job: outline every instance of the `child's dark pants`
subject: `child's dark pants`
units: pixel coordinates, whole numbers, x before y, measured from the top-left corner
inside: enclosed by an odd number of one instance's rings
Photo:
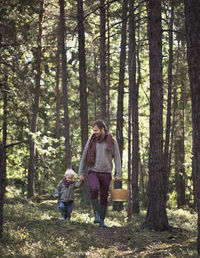
[[[72,201],[66,202],[59,201],[58,206],[60,212],[65,214],[65,218],[66,218],[70,219],[72,210],[73,203]]]

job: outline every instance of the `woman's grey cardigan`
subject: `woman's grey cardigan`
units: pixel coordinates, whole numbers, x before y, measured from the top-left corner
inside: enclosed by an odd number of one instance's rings
[[[81,162],[79,168],[79,175],[84,175],[84,170],[85,172],[88,168],[96,172],[99,172],[112,173],[113,167],[113,160],[114,158],[115,166],[115,176],[117,177],[121,177],[121,161],[119,149],[117,141],[113,137],[113,143],[112,150],[108,150],[106,141],[104,139],[104,141],[100,143],[96,142],[96,156],[94,165],[87,167],[87,163],[86,159],[88,147],[89,145],[90,139],[88,139],[83,152]]]

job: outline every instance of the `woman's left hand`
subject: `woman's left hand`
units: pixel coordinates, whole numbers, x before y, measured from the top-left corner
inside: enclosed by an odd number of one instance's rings
[[[122,178],[120,177],[115,177],[115,181],[122,181]]]

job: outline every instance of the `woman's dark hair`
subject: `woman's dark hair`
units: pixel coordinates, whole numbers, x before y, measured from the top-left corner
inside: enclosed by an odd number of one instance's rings
[[[93,123],[92,128],[95,126],[96,126],[100,129],[104,128],[104,130],[107,130],[107,127],[104,121],[102,120],[97,120]]]

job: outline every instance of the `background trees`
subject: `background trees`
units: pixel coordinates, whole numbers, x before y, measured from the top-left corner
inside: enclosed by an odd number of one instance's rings
[[[158,173],[159,182],[153,180],[150,184],[159,185],[167,207],[193,207],[198,198],[196,194],[198,187],[196,183],[196,162],[192,162],[192,149],[196,153],[193,143],[190,90],[187,70],[184,1],[148,1],[152,11],[151,19],[147,20],[147,2],[142,0],[128,1],[81,1],[63,0],[57,1],[49,0],[44,3],[40,0],[28,1],[5,1],[1,7],[0,40],[0,81],[0,116],[3,117],[4,107],[3,100],[7,93],[7,144],[24,141],[31,139],[35,143],[34,167],[30,173],[28,160],[33,156],[27,142],[7,148],[7,191],[14,196],[20,195],[28,196],[27,184],[29,181],[29,197],[33,194],[32,187],[34,182],[36,194],[51,192],[58,178],[62,178],[65,168],[72,166],[77,172],[83,147],[90,133],[90,126],[94,120],[101,117],[108,123],[110,131],[118,138],[123,156],[123,177],[127,178],[131,174],[134,213],[139,212],[139,207],[147,207],[147,195],[154,193],[147,186],[148,178],[154,176],[152,164],[157,164],[160,168],[154,173]],[[38,73],[40,77],[40,87],[39,92],[40,104],[37,111],[37,130],[31,128],[31,122],[34,118],[33,111],[36,81],[39,86]],[[149,37],[147,31],[156,14],[154,7],[161,3],[159,10],[159,19],[163,23],[156,32],[149,30]],[[6,136],[2,118],[0,124],[0,142]],[[152,63],[153,58],[159,53],[159,62]],[[61,81],[63,91],[58,90]],[[38,34],[42,42],[42,46],[38,40]],[[154,48],[159,50],[153,54]],[[39,22],[42,13],[43,19]],[[195,55],[192,51],[190,57]],[[37,49],[41,51],[39,56]],[[160,38],[155,40],[154,36]]]

